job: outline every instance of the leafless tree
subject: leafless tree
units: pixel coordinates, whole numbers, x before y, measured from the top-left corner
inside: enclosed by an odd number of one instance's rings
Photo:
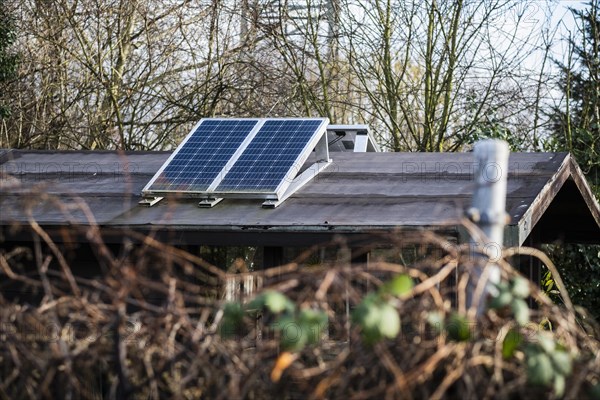
[[[470,133],[492,113],[495,119],[502,115],[506,124],[510,116],[533,106],[533,102],[529,101],[529,71],[523,67],[524,60],[539,46],[527,3],[505,0],[483,1],[454,1],[434,0],[423,2],[395,2],[391,0],[379,0],[368,4],[349,0],[345,4],[347,12],[345,31],[348,42],[347,54],[357,82],[356,89],[369,99],[369,105],[365,112],[376,128],[383,132],[382,139],[391,150],[441,151],[458,149],[468,142]]]
[[[287,1],[254,2],[259,28],[281,63],[282,74],[288,77],[289,103],[305,115],[315,114],[325,116],[338,123],[366,122],[374,128],[384,146],[391,150],[432,151],[456,150],[464,147],[481,126],[502,125],[518,136],[527,136],[537,123],[530,116],[535,114],[545,82],[542,66],[526,63],[534,52],[547,47],[540,29],[538,3],[508,0],[478,1],[450,1],[442,0],[401,2],[390,0],[363,2],[352,0],[298,0]]]
[[[527,140],[533,131],[539,137],[539,105],[546,89],[544,67],[526,62],[535,49],[548,49],[532,19],[538,3],[509,0],[429,0],[424,2],[385,0],[229,0],[141,1],[133,0],[58,0],[13,2],[19,14],[20,75],[5,95],[13,101],[15,113],[2,128],[0,145],[4,147],[157,149],[173,147],[199,118],[214,116],[325,116],[335,123],[370,123],[384,147],[394,151],[440,151],[464,149],[481,127],[500,126]]]
[[[20,78],[14,89],[17,114],[2,136],[2,146],[54,148],[88,148],[151,149],[171,146],[188,130],[191,123],[202,116],[221,114],[223,101],[231,88],[233,57],[241,51],[237,33],[238,25],[234,15],[219,1],[201,2],[190,0],[179,2],[121,0],[107,1],[84,0],[78,1],[50,0],[45,2],[25,1],[20,3],[19,49],[22,55]]]

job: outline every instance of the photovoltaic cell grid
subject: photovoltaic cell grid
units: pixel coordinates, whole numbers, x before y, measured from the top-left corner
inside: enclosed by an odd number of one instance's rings
[[[194,196],[212,194],[218,197],[226,197],[230,193],[236,196],[242,195],[279,196],[289,185],[308,156],[312,146],[316,146],[320,134],[325,134],[326,119],[203,119],[177,149],[144,189],[142,193],[156,195],[163,192],[187,193]]]
[[[217,193],[232,192],[275,192],[279,186],[289,173],[297,172],[293,168],[300,159],[304,149],[316,133],[323,120],[267,120],[257,133],[254,138],[215,190]],[[300,164],[295,166],[300,169]]]
[[[149,187],[148,191],[206,191],[211,184],[258,122],[258,120],[230,120],[208,119],[203,121],[184,143],[177,149],[175,154],[160,174]]]

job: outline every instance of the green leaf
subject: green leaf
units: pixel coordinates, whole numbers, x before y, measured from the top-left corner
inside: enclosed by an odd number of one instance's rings
[[[507,291],[502,291],[504,292],[500,292],[498,296],[494,297],[490,300],[489,307],[493,309],[499,309],[504,307],[510,304],[513,300],[513,296],[511,292]]]
[[[240,325],[236,323],[236,322],[229,319],[223,319],[221,323],[221,324],[219,332],[220,336],[225,339],[228,339],[235,336],[238,331]]]
[[[244,311],[242,307],[239,303],[227,303],[224,307],[224,318],[226,318],[230,319],[234,321],[241,321],[244,315]]]
[[[514,315],[515,319],[519,325],[526,325],[529,321],[530,315],[530,311],[528,306],[524,299],[514,299],[511,305]]]
[[[512,328],[507,334],[503,342],[502,351],[503,358],[507,359],[511,358],[514,354],[516,350],[521,343],[523,338],[519,331]]]
[[[245,308],[249,311],[262,310],[264,306],[265,299],[264,294],[259,294],[261,295],[256,296],[253,300],[248,303]]]
[[[543,332],[541,332],[536,336],[539,347],[548,354],[550,354],[554,353],[556,346],[556,344],[553,337],[550,335]]]
[[[410,276],[405,274],[400,274],[402,275],[398,275],[391,280],[384,284],[381,289],[382,293],[390,294],[396,296],[401,296],[407,293],[412,289],[414,285],[413,281]]]
[[[501,281],[496,285],[498,289],[499,292],[508,292],[510,291],[510,287],[509,283],[505,281]]]
[[[285,318],[279,321],[279,329],[281,332],[281,339],[280,343],[284,351],[300,351],[307,345],[309,338],[309,332],[306,331],[306,327],[299,323],[294,318]]]
[[[529,381],[533,384],[540,385],[548,385],[552,379],[554,375],[554,373],[551,361],[548,355],[544,353],[534,353],[527,358],[527,369],[528,377]]]
[[[442,331],[444,326],[444,314],[440,312],[434,312],[436,311],[428,313],[427,317],[427,321],[438,333]]]
[[[572,360],[570,354],[564,351],[557,350],[551,353],[551,358],[556,370],[562,374],[566,376],[570,374],[572,370]]]
[[[528,297],[530,293],[529,281],[522,277],[518,276],[513,279],[511,291],[515,297],[523,298],[523,299]]]
[[[365,297],[361,303],[356,307],[352,314],[352,321],[361,327],[362,335],[364,341],[369,344],[373,344],[381,339],[381,333],[379,329],[379,325],[381,320],[381,311],[378,304],[377,298],[371,294]]]
[[[326,328],[328,319],[327,314],[319,310],[305,309],[296,317],[286,314],[280,317],[273,327],[281,333],[281,345],[284,350],[293,352],[300,351],[308,344],[315,344],[321,339],[322,335]]]
[[[556,374],[554,378],[554,392],[557,397],[562,397],[564,393],[566,385],[566,380],[564,375],[560,374]]]
[[[372,345],[378,342],[382,339],[382,337],[381,333],[378,328],[363,328],[362,333],[362,337],[365,343],[371,345]]]
[[[363,300],[355,309],[352,314],[352,321],[358,324],[364,329],[370,328],[374,328],[378,326],[380,318],[380,311],[375,301],[367,295]]]
[[[380,316],[379,327],[379,331],[383,337],[386,337],[391,339],[395,338],[398,334],[400,330],[400,319],[396,308],[388,303],[384,303],[381,307],[379,312]]]
[[[303,334],[307,334],[307,344],[317,344],[321,338],[323,333],[327,326],[328,318],[324,312],[310,309],[306,309],[302,310],[298,318],[298,322],[302,328]]]
[[[352,321],[360,326],[363,339],[367,344],[372,344],[384,338],[393,338],[397,336],[400,330],[400,319],[397,310],[390,304],[384,301],[374,293],[365,297],[352,313]]]
[[[221,336],[226,339],[232,337],[236,335],[243,321],[244,311],[241,305],[237,303],[229,303],[224,306],[223,317],[220,328],[219,332]]]
[[[471,335],[469,323],[468,319],[464,316],[454,313],[450,317],[446,326],[446,329],[448,333],[448,337],[452,340],[457,341],[466,341],[470,339]]]
[[[313,324],[323,324],[327,323],[328,319],[327,314],[319,310],[305,309],[300,312],[299,319],[308,323]]]
[[[274,313],[278,313],[282,312],[286,310],[290,311],[294,309],[294,304],[284,295],[276,291],[266,291],[264,294],[264,304],[270,311]]]
[[[284,295],[283,294],[273,290],[269,290],[259,295],[248,304],[246,308],[249,310],[260,310],[266,307],[272,312],[277,314],[287,310],[288,311],[293,312],[295,308],[295,304]]]

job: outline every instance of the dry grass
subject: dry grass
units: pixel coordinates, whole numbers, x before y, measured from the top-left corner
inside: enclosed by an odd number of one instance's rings
[[[307,347],[289,360],[290,365],[279,369],[282,378],[274,383],[272,373],[280,355],[279,334],[271,328],[275,317],[266,312],[256,318],[246,317],[233,339],[224,339],[218,334],[224,305],[217,295],[230,275],[193,255],[133,232],[128,234],[129,252],[112,254],[90,216],[90,227],[80,228],[93,245],[104,274],[94,279],[79,276],[50,236],[31,218],[29,227],[38,237],[32,249],[18,248],[0,251],[0,276],[3,294],[0,298],[0,398],[255,398],[511,398],[552,396],[552,388],[529,385],[521,350],[507,360],[502,355],[502,342],[512,327],[527,341],[535,341],[536,332],[550,327],[553,335],[575,358],[574,371],[568,378],[565,398],[584,398],[600,379],[600,349],[597,326],[582,326],[567,298],[567,307],[554,305],[538,288],[531,293],[538,307],[531,311],[531,324],[518,328],[510,314],[491,311],[476,319],[474,309],[466,310],[465,287],[473,261],[471,249],[455,246],[430,233],[388,237],[389,242],[438,249],[436,258],[424,257],[409,266],[376,261],[363,265],[350,265],[342,259],[333,264],[307,267],[302,261],[310,255],[310,250],[295,262],[278,268],[248,274],[262,277],[265,289],[275,289],[289,296],[299,307],[324,310],[330,319],[327,334],[318,346]],[[367,293],[399,273],[409,274],[416,283],[411,292],[393,301],[401,317],[402,331],[396,338],[369,346],[362,343],[359,328],[351,324],[346,309],[355,307]],[[452,341],[427,321],[432,312],[447,316],[456,311],[471,318],[471,341]],[[505,279],[518,274],[506,261],[499,260]],[[30,293],[26,301],[7,289]],[[507,249],[507,256],[521,250],[540,256],[535,250]],[[84,204],[77,204],[78,209],[91,214]],[[57,203],[67,215],[72,211]]]

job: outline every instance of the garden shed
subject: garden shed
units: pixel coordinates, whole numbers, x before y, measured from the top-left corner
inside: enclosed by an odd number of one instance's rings
[[[151,207],[139,204],[143,187],[172,153],[165,152],[64,151],[3,150],[0,156],[0,225],[3,247],[32,243],[29,220],[34,220],[58,242],[85,242],[86,238],[68,228],[78,225],[98,224],[106,243],[121,244],[124,231],[151,233],[157,238],[178,246],[255,246],[264,249],[263,268],[285,262],[284,249],[326,244],[335,238],[343,238],[350,248],[356,248],[368,242],[385,241],[385,233],[412,230],[430,229],[460,239],[460,221],[472,195],[475,163],[472,153],[398,153],[335,151],[329,152],[333,163],[275,208],[263,208],[259,199],[225,199],[211,208],[200,208],[197,200],[170,195]],[[575,243],[600,243],[600,210],[580,169],[569,153],[512,153],[509,158],[507,208],[510,219],[505,232],[505,246],[535,245],[557,241]],[[491,178],[506,171],[490,169]],[[80,257],[89,257],[84,250]]]

